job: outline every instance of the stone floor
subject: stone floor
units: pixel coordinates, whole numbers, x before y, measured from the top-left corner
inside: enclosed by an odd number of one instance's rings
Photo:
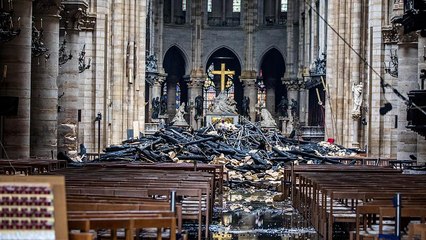
[[[274,196],[277,197],[278,193],[264,190],[246,189],[238,189],[236,190],[230,190],[224,198],[225,200],[223,206],[215,208],[214,219],[213,223],[210,227],[211,234],[210,239],[217,240],[232,240],[236,239],[241,240],[267,240],[284,239],[288,240],[292,239],[319,240],[320,238],[314,229],[292,208],[289,200],[279,202],[273,201]]]

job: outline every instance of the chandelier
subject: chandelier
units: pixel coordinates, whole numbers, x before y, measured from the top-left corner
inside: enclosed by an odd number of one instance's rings
[[[43,23],[42,25],[43,20],[41,18],[40,21],[40,29],[37,29],[33,21],[32,30],[32,48],[31,46],[32,52],[32,56],[34,57],[38,57],[44,54],[48,51],[48,48],[46,48],[44,43],[43,40]],[[49,56],[50,55],[45,55],[46,60]]]
[[[3,5],[3,0],[0,0],[1,5],[0,6],[0,43],[4,43],[9,41],[16,37],[20,32],[20,17],[17,18],[17,27],[15,30],[14,23],[14,18],[13,1],[9,0],[7,5],[9,10],[6,10],[4,6]]]

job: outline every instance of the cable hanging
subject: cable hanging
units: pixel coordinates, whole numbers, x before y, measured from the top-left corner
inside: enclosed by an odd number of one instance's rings
[[[369,62],[358,53],[349,43],[344,37],[339,34],[317,10],[308,3],[308,0],[304,0],[305,4],[308,5],[311,10],[314,11],[317,16],[344,42],[345,46],[346,45],[352,50],[369,69],[380,78],[380,85],[384,94],[386,93],[386,88],[390,88],[399,98],[403,100],[404,103],[408,106],[412,106],[418,110],[425,115],[426,115],[426,111],[424,111],[424,110],[401,94],[398,90],[389,84],[385,82],[384,78],[371,66]],[[380,115],[384,115],[392,109],[392,106],[383,94],[383,97],[386,102],[384,106],[380,108]]]

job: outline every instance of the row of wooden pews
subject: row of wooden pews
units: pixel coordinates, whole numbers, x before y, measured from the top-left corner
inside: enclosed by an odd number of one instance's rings
[[[67,160],[48,159],[30,158],[28,159],[0,159],[0,173],[11,175],[21,174],[24,175],[29,175],[40,174],[54,170],[66,168],[67,164]]]
[[[312,224],[325,239],[333,239],[333,229],[335,223],[345,223],[352,227],[350,238],[360,239],[367,237],[371,239],[378,238],[380,234],[384,234],[381,225],[386,217],[393,217],[389,212],[389,208],[394,209],[392,201],[396,193],[400,193],[402,197],[404,217],[412,220],[425,219],[423,215],[426,211],[426,175],[403,175],[400,170],[387,167],[383,167],[363,165],[356,166],[340,165],[306,165],[302,166],[295,166],[291,169],[286,171],[285,175],[286,181],[291,183],[291,194],[294,205]],[[413,216],[413,212],[418,213]]]
[[[198,226],[198,240],[203,237],[208,238],[208,232],[215,196],[221,190],[217,190],[216,166],[197,166],[197,172],[193,167],[189,170],[188,165],[170,164],[162,164],[147,166],[137,166],[133,164],[129,166],[122,165],[118,167],[113,164],[103,164],[102,166],[93,165],[82,168],[71,168],[54,171],[47,174],[61,175],[65,176],[65,182],[67,197],[67,210],[68,222],[70,230],[79,230],[83,232],[104,228],[111,229],[111,235],[113,239],[117,237],[117,228],[126,228],[126,239],[133,239],[137,229],[150,227],[170,229],[170,238],[175,240],[176,232],[181,233],[182,229],[182,222],[195,220]],[[172,191],[175,196],[176,207],[172,209],[170,205]],[[162,231],[158,230],[157,239],[161,239]],[[204,224],[206,231],[201,231]],[[204,171],[200,169],[207,169],[210,171]]]

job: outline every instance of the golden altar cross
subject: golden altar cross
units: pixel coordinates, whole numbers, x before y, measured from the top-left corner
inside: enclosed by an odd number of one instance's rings
[[[212,74],[216,75],[220,75],[221,77],[221,91],[224,91],[225,87],[225,80],[226,76],[231,76],[235,75],[235,71],[225,70],[225,63],[221,63],[221,70],[215,70],[211,72]]]

